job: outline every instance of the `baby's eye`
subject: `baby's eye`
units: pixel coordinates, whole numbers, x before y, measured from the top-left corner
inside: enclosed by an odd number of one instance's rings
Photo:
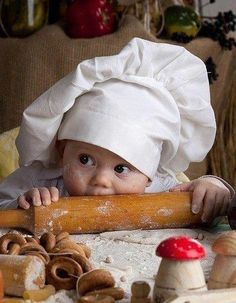
[[[80,162],[84,165],[86,165],[90,166],[94,165],[94,161],[93,160],[89,155],[85,154],[81,154],[79,157]]]
[[[121,174],[125,174],[129,173],[130,170],[129,167],[125,166],[127,165],[120,164],[116,166],[115,166],[114,170],[118,173]]]

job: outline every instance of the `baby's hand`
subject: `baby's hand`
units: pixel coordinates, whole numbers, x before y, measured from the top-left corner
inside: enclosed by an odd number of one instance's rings
[[[51,204],[51,202],[55,202],[58,201],[59,197],[59,192],[57,188],[56,187],[52,187],[46,188],[47,187],[43,187],[39,188],[33,188],[17,198],[17,203],[20,208],[27,209],[31,206],[29,205],[38,206],[42,205],[46,206]]]
[[[196,214],[202,210],[202,218],[201,216],[202,221],[210,223],[215,217],[220,216],[227,215],[228,209],[230,204],[231,196],[229,189],[218,179],[213,177],[204,177],[206,178],[196,179],[190,182],[181,184],[174,187],[169,190],[172,191],[193,191],[192,204],[192,212]]]

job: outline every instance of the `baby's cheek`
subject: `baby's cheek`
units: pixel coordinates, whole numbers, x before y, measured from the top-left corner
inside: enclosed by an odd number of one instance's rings
[[[68,164],[67,163],[64,167],[63,165],[63,174],[64,182],[67,184],[73,185],[76,182],[81,179],[81,174],[77,168],[76,169],[76,164],[72,163]]]
[[[127,193],[140,194],[144,193],[145,189],[145,186],[143,182],[141,183],[137,181],[138,182],[131,182],[126,184],[126,189]]]
[[[133,193],[142,194],[145,192],[145,189],[147,185],[148,181],[146,178],[140,177],[142,178],[138,178],[134,179],[134,180],[131,185],[132,187],[132,189]]]
[[[143,194],[145,191],[145,187],[142,185],[138,185],[137,187],[137,185],[133,187],[133,192],[139,194]]]

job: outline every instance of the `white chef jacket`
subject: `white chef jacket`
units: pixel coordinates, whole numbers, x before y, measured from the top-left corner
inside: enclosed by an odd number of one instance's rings
[[[62,175],[62,170],[59,168],[46,168],[40,163],[42,162],[36,161],[31,166],[23,167],[19,168],[5,179],[0,185],[0,209],[13,209],[17,208],[17,198],[22,194],[33,188],[46,187],[57,187],[59,191],[59,196],[69,196],[69,195],[65,187]],[[173,176],[167,174],[165,175],[156,175],[150,185],[151,186],[146,187],[145,193],[151,193],[168,191],[171,188],[179,183]]]

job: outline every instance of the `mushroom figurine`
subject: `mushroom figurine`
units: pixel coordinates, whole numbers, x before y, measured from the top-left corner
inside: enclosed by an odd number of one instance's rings
[[[197,241],[185,236],[179,236],[177,237],[170,237],[161,242],[156,249],[156,255],[162,258],[155,280],[153,292],[153,301],[156,303],[162,303],[168,298],[184,291],[200,291],[207,290],[204,274],[199,260],[205,256],[205,248]]]
[[[230,231],[220,235],[214,242],[212,246],[212,250],[216,253],[216,256],[209,276],[208,285],[208,289],[216,289],[236,287],[236,231]]]

